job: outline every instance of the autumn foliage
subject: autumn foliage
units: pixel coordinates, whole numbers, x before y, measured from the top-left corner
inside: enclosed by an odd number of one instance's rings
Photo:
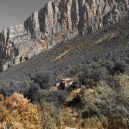
[[[39,108],[35,105],[31,104],[24,96],[18,93],[14,93],[13,95],[5,99],[2,94],[1,96],[0,94],[0,129],[6,129],[4,128],[11,129],[42,129],[41,125],[41,121],[39,113]]]

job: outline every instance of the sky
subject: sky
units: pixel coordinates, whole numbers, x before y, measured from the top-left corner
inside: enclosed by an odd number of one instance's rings
[[[24,21],[34,12],[38,10],[45,5],[46,2],[50,0],[0,0],[0,31],[1,31],[6,28],[10,26],[16,25],[23,22]]]

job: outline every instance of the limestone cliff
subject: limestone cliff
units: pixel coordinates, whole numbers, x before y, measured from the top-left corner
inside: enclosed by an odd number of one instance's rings
[[[51,48],[59,42],[68,40],[78,35],[84,35],[88,33],[93,33],[106,28],[118,22],[119,22],[120,18],[127,14],[129,6],[129,0],[52,0],[47,3],[43,8],[38,11],[34,13],[22,24],[16,25],[17,26],[12,26],[4,30],[0,33],[0,66],[1,71],[9,68],[23,62],[44,50],[50,49]]]

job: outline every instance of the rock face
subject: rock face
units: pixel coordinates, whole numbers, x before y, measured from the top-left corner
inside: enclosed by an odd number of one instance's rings
[[[34,13],[22,24],[16,25],[17,26],[12,26],[4,30],[0,33],[0,70],[2,71],[23,62],[44,50],[50,49],[51,48],[58,43],[62,41],[65,41],[74,37],[78,35],[84,35],[88,33],[93,33],[106,28],[114,24],[115,23],[119,22],[120,18],[127,14],[129,6],[129,0],[52,0],[47,3],[43,8],[38,11]]]

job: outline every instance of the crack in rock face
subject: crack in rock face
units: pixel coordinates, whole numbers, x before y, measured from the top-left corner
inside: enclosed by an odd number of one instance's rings
[[[21,63],[45,50],[49,49],[56,45],[58,43],[64,41],[66,41],[75,37],[78,35],[84,35],[88,33],[94,33],[100,30],[105,29],[110,26],[116,23],[118,23],[121,18],[128,13],[129,4],[129,0],[52,0],[47,3],[43,8],[38,11],[34,12],[24,23],[14,26],[12,26],[4,30],[0,33],[0,70],[2,71]]]

